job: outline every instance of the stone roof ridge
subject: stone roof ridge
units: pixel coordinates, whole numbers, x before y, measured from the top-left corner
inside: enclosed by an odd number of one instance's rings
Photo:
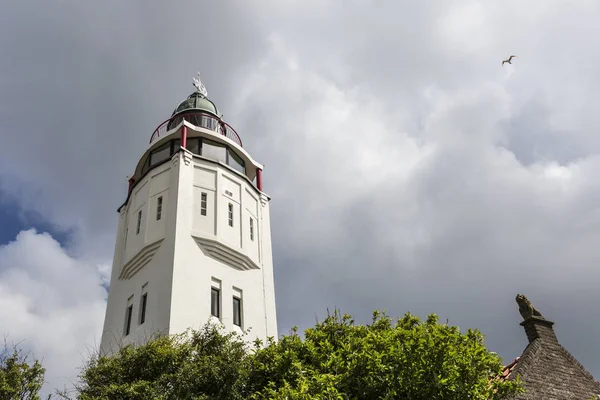
[[[523,352],[521,356],[516,359],[516,364],[507,379],[511,380],[515,379],[519,375],[524,376],[531,365],[535,364],[539,354],[542,349],[541,341],[537,340],[532,341],[534,342],[529,343]]]
[[[579,369],[580,369],[583,375],[589,379],[590,379],[593,384],[596,385],[598,390],[600,391],[600,382],[597,380],[595,378],[568,350],[561,345],[559,343],[559,348],[563,355]],[[597,394],[600,395],[600,392]]]

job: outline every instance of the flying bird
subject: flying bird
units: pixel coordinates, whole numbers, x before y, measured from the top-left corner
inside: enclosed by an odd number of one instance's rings
[[[506,64],[504,63],[512,64],[511,61],[512,59],[517,57],[516,55],[512,55],[507,59],[502,61],[502,65]]]

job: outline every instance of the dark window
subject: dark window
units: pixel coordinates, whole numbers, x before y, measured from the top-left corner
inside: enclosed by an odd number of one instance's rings
[[[187,149],[194,154],[200,154],[200,139],[196,138],[188,138],[187,143]]]
[[[161,146],[155,150],[151,152],[150,157],[150,166],[153,166],[169,158],[171,154],[171,142],[169,142]]]
[[[126,314],[125,333],[125,336],[129,335],[131,326],[131,322],[133,309],[133,305],[131,305],[127,307]]]
[[[253,242],[254,238],[254,226],[253,219],[251,216],[249,219],[250,234],[250,238]]]
[[[136,234],[136,235],[140,233],[141,224],[142,216],[142,211],[141,209],[138,213],[137,221]]]
[[[202,216],[206,216],[207,214],[207,193],[203,192],[201,194],[201,214]]]
[[[161,195],[157,200],[157,206],[156,219],[159,220],[160,220],[162,215],[162,210],[163,198]]]
[[[217,119],[211,116],[203,114],[189,114],[185,116],[185,120],[196,126],[204,128],[211,130],[216,130],[217,124]]]
[[[211,290],[211,314],[216,317],[220,319],[220,305],[219,307],[220,299],[220,290],[216,288],[213,287]]]
[[[226,164],[227,160],[227,148],[222,144],[204,139],[202,143],[202,156],[214,160],[220,161]]]
[[[150,164],[150,156],[148,156],[145,161],[143,166],[141,172],[142,175],[149,170]]]
[[[228,222],[229,226],[233,227],[233,204],[229,203],[228,206]]]
[[[147,302],[147,293],[144,293],[142,296],[141,300],[140,309],[140,324],[142,324],[145,322],[145,318]]]
[[[227,164],[239,172],[240,172],[245,175],[245,166],[244,162],[233,150],[229,149],[228,150],[228,159]]]
[[[241,327],[242,323],[242,308],[241,299],[234,296],[233,299],[233,324]]]

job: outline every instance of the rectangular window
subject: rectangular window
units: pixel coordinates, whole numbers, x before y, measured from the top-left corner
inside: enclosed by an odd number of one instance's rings
[[[194,154],[200,154],[200,139],[194,138],[188,138],[186,145],[187,145],[187,149]]]
[[[140,324],[142,324],[145,322],[145,318],[147,303],[147,293],[144,293],[141,298],[140,307]]]
[[[126,312],[125,331],[125,336],[129,335],[130,334],[131,322],[133,309],[133,305],[129,305],[127,308]]]
[[[229,226],[233,227],[233,204],[229,203],[228,206],[228,222]]]
[[[207,193],[203,192],[201,194],[201,214],[202,216],[206,216],[207,214]]]
[[[245,175],[245,164],[241,157],[238,156],[235,152],[230,149],[228,149],[228,165],[230,166],[239,172],[240,172]]]
[[[219,143],[204,139],[203,138],[201,153],[202,151],[202,156],[207,158],[225,163],[227,162],[227,148],[223,145]]]
[[[142,210],[141,210],[138,212],[137,221],[136,235],[140,233],[141,224],[142,216]]]
[[[212,287],[214,288],[211,288],[211,315],[216,316],[214,317],[220,318],[220,290],[216,288]]]
[[[157,221],[161,219],[162,214],[162,210],[163,198],[161,195],[157,200],[157,204],[156,219]]]
[[[251,216],[249,219],[250,235],[251,242],[252,241],[254,241],[254,226],[253,219]]]
[[[150,165],[151,167],[169,158],[171,154],[171,143],[167,143],[150,153]]]
[[[234,325],[241,327],[242,323],[242,303],[240,298],[234,296],[233,299],[233,321]]]

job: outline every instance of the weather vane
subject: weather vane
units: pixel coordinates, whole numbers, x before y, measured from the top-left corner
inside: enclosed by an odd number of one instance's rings
[[[207,97],[207,92],[206,88],[202,82],[200,78],[200,74],[201,73],[197,72],[197,77],[195,78],[193,78],[193,86],[196,87],[197,91],[202,95],[205,97]]]

